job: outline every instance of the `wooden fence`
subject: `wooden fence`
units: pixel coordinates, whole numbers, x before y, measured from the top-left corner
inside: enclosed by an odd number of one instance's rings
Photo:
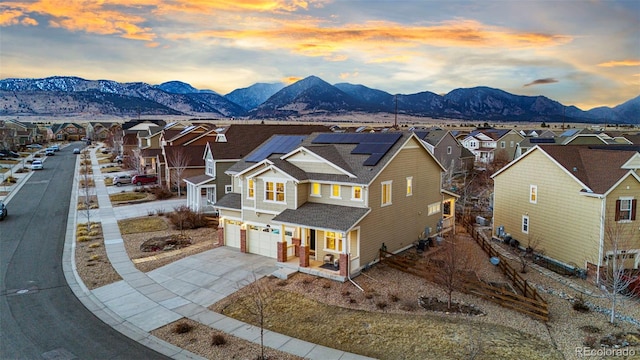
[[[521,277],[519,273],[505,261],[504,257],[495,250],[488,241],[484,238],[472,227],[468,230],[474,239],[489,256],[500,259],[498,266],[511,282],[515,288],[520,294],[505,290],[505,289],[487,284],[476,279],[466,279],[461,290],[480,297],[505,307],[525,314],[542,321],[548,321],[549,316],[547,303],[531,285]],[[435,280],[434,268],[420,263],[408,256],[393,254],[380,249],[380,262],[390,267],[431,281]]]

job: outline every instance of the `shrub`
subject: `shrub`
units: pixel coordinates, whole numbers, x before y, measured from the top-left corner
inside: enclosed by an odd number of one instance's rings
[[[174,212],[168,214],[168,218],[172,224],[175,229],[182,230],[191,229],[195,229],[207,226],[208,222],[204,214],[200,212],[195,212],[185,205],[184,205],[174,208]]]
[[[149,189],[150,193],[152,193],[158,200],[162,200],[171,198],[174,194],[166,188],[164,187],[158,186],[154,186],[150,188]]]
[[[365,296],[366,299],[372,299],[374,296],[375,295],[371,292],[366,292],[364,296]]]
[[[390,293],[388,296],[390,301],[394,302],[398,302],[399,300],[399,299],[398,295],[394,293]]]
[[[416,310],[417,308],[417,303],[412,301],[406,301],[401,304],[400,309],[405,311],[412,312]]]
[[[309,278],[305,278],[302,280],[302,284],[307,285],[311,283],[312,281],[313,280]]]
[[[194,327],[190,324],[186,322],[179,322],[174,325],[172,330],[173,332],[178,334],[182,334],[190,332],[193,328]]]
[[[583,296],[577,296],[573,303],[573,309],[579,312],[585,313],[590,311],[590,309],[582,297]]]
[[[352,298],[349,298],[349,303],[355,304],[356,303],[357,303],[356,299]]]
[[[586,336],[582,344],[588,347],[593,348],[599,347],[599,342],[596,336],[589,335],[587,336]]]
[[[93,230],[87,235],[91,236],[96,237],[94,236],[99,236],[101,233],[102,232],[95,230]]]
[[[99,243],[93,243],[89,245],[89,248],[96,248],[101,246],[101,244]]]
[[[285,286],[287,285],[287,281],[285,280],[281,280],[277,282],[276,285],[281,286]]]
[[[324,281],[322,285],[323,288],[326,289],[330,289],[331,287],[331,283],[328,281]]]
[[[383,310],[387,307],[387,303],[383,301],[380,301],[376,303],[376,307],[381,310]]]
[[[80,236],[78,237],[77,238],[77,242],[86,242],[92,240],[92,237],[88,236]]]
[[[346,290],[342,290],[341,295],[344,296],[348,296],[350,295],[350,291]]]
[[[224,335],[220,334],[213,334],[211,340],[211,346],[220,346],[225,344],[226,342]]]
[[[97,255],[91,255],[89,259],[89,261],[96,261],[100,259],[100,256],[96,254]]]
[[[163,216],[165,214],[165,210],[161,208],[160,209],[156,209],[156,214],[159,216]]]

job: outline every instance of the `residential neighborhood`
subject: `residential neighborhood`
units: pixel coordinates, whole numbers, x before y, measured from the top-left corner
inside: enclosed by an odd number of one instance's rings
[[[533,268],[545,277],[574,288],[595,297],[599,287],[608,289],[612,269],[619,269],[625,285],[614,293],[624,298],[635,295],[640,264],[640,234],[637,214],[640,195],[640,134],[637,129],[560,129],[495,126],[370,126],[194,121],[135,120],[122,123],[106,122],[38,124],[15,121],[1,123],[4,189],[16,173],[48,172],[50,160],[71,144],[78,163],[92,162],[97,195],[158,194],[141,196],[152,200],[147,207],[142,202],[135,212],[142,218],[176,210],[181,203],[187,211],[207,219],[206,249],[224,249],[226,257],[238,254],[257,257],[273,266],[265,278],[278,279],[283,285],[326,280],[324,288],[352,286],[366,298],[372,276],[391,267],[408,283],[415,277],[441,284],[454,239],[465,235],[478,243],[456,242],[455,248],[466,264],[460,271],[474,273],[486,291],[498,291],[477,268],[501,269],[506,279],[513,279],[513,295],[529,299],[531,306],[509,305],[477,295],[477,299],[546,323],[554,321],[550,303],[541,296],[545,288],[531,280],[521,288],[514,267]],[[3,222],[13,221],[15,203],[3,202]],[[468,296],[463,288],[478,289],[465,279],[457,297]],[[151,205],[159,195],[175,208]],[[227,263],[222,258],[210,266],[217,272]],[[534,304],[543,307],[542,312],[526,310]],[[480,252],[469,258],[469,245]],[[112,209],[127,212],[112,200]],[[352,291],[341,291],[355,303]],[[168,248],[163,256],[170,256],[174,248]]]

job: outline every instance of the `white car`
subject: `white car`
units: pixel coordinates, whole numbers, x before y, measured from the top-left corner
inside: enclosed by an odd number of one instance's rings
[[[31,169],[34,170],[41,170],[43,169],[43,165],[42,161],[38,160],[34,160],[31,165]]]

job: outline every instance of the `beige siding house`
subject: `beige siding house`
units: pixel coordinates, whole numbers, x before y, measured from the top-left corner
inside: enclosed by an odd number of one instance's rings
[[[398,252],[410,247],[422,236],[436,236],[453,228],[454,219],[455,197],[441,190],[441,174],[445,170],[415,134],[402,132],[356,134],[344,133],[313,134],[309,136],[274,136],[226,172],[235,178],[233,193],[226,195],[215,204],[220,213],[221,227],[219,237],[228,246],[238,247],[244,252],[256,253],[276,258],[279,266],[343,281],[360,273],[362,269],[378,260],[381,247],[390,252]]]
[[[631,260],[631,266],[637,269],[639,264],[640,238],[637,200],[640,196],[640,153],[635,149],[625,146],[567,146],[538,145],[494,174],[494,213],[493,222],[495,236],[504,238],[506,233],[525,247],[538,241],[537,249],[543,251],[545,257],[570,269],[591,269],[597,266],[604,266],[612,255],[608,247],[608,229],[617,228],[623,233],[624,251]]]

